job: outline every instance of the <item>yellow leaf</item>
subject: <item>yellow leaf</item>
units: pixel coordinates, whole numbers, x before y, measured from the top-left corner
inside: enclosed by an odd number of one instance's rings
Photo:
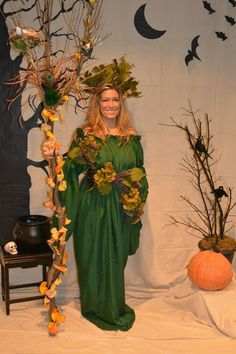
[[[145,173],[139,168],[135,167],[131,169],[131,174],[130,172],[131,180],[133,181],[137,181],[137,182],[145,176]]]
[[[68,95],[64,95],[62,98],[64,102],[67,102],[69,100],[69,96]]]
[[[47,118],[54,113],[53,111],[48,109],[44,108],[41,113],[41,115],[45,118]]]
[[[56,229],[58,228],[53,227],[51,230],[52,239],[53,238],[56,240],[58,240],[60,233],[61,232]]]
[[[56,113],[54,110],[50,109],[48,109],[44,108],[41,113],[41,115],[42,115],[44,119],[54,121],[58,120],[58,116],[57,118]]]
[[[67,183],[66,180],[62,180],[59,184],[58,189],[60,191],[65,191],[67,187]]]
[[[48,137],[53,139],[56,140],[56,138],[55,133],[54,135],[51,131],[47,131],[46,133]]]
[[[65,218],[65,222],[64,220],[65,225],[67,225],[71,223],[71,220],[66,217]]]
[[[52,321],[55,323],[61,323],[65,321],[65,315],[60,315],[60,313],[58,309],[59,308],[54,308],[54,309],[51,315]]]
[[[53,122],[58,120],[58,117],[56,115],[52,115],[48,118],[52,121],[53,121]]]
[[[46,183],[47,183],[49,187],[54,188],[55,186],[55,184],[52,177],[47,177],[46,179]]]

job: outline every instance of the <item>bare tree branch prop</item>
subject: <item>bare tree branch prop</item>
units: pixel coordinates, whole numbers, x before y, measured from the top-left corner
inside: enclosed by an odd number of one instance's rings
[[[182,169],[190,175],[190,181],[200,196],[201,207],[184,195],[180,198],[187,203],[200,221],[195,221],[192,217],[180,218],[171,217],[171,224],[179,224],[185,226],[189,232],[195,236],[197,235],[202,238],[208,240],[213,240],[216,247],[226,237],[226,232],[232,228],[232,225],[226,229],[229,219],[230,213],[236,204],[232,199],[232,189],[224,186],[219,186],[220,182],[220,178],[215,175],[212,171],[218,161],[213,158],[215,151],[212,142],[213,136],[211,135],[210,128],[211,121],[206,113],[203,119],[197,116],[198,111],[194,112],[189,101],[189,108],[184,110],[186,116],[190,118],[189,123],[185,124],[179,123],[171,116],[171,124],[160,124],[162,125],[176,128],[185,133],[188,144],[192,152],[191,156],[184,157],[180,165]],[[224,201],[227,197],[227,202]]]

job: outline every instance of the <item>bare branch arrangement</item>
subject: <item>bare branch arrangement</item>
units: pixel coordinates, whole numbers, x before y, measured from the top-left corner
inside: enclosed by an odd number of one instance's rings
[[[229,250],[236,251],[236,242],[234,238],[227,236],[227,234],[234,226],[229,219],[230,213],[236,204],[232,198],[232,188],[221,185],[220,178],[215,175],[215,166],[219,160],[214,160],[215,149],[212,142],[213,137],[210,131],[211,121],[206,113],[203,119],[198,117],[198,111],[194,112],[189,102],[189,109],[184,109],[185,113],[190,119],[190,123],[185,125],[177,122],[174,118],[170,118],[173,124],[165,125],[176,128],[184,132],[189,146],[192,152],[191,156],[185,157],[180,165],[183,170],[190,175],[190,181],[200,197],[200,204],[192,201],[186,196],[181,195],[180,198],[187,203],[197,217],[186,216],[185,218],[178,218],[171,216],[172,224],[185,226],[189,233],[202,239],[199,244],[200,248],[212,249],[222,252]]]

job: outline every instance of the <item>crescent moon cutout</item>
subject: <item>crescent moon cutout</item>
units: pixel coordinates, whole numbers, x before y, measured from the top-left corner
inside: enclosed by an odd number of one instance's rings
[[[146,4],[143,4],[143,5],[139,7],[135,14],[134,19],[134,24],[137,31],[140,35],[148,39],[155,39],[159,38],[165,34],[166,30],[162,31],[155,29],[148,24],[145,17],[145,10]]]

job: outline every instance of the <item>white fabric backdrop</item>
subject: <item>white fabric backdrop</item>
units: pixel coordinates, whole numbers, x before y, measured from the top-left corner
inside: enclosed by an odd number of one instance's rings
[[[106,0],[103,7],[103,33],[112,33],[95,51],[97,59],[92,65],[103,62],[107,63],[126,54],[127,60],[135,64],[134,74],[140,82],[142,98],[129,100],[128,105],[133,118],[134,126],[142,136],[146,166],[150,188],[150,192],[143,219],[143,228],[140,248],[136,256],[130,259],[127,269],[127,284],[144,288],[167,287],[181,275],[190,257],[196,252],[198,239],[190,235],[181,227],[166,227],[169,221],[168,215],[183,216],[189,211],[187,205],[180,200],[180,195],[188,195],[194,199],[195,195],[187,176],[178,165],[189,151],[184,135],[176,129],[162,126],[158,123],[169,124],[171,115],[179,121],[185,120],[182,107],[188,108],[188,100],[190,100],[194,110],[200,110],[202,117],[206,111],[212,120],[213,141],[216,148],[216,157],[220,159],[216,172],[223,180],[224,184],[234,188],[236,181],[236,167],[233,163],[236,145],[235,101],[236,85],[235,77],[236,27],[229,25],[223,16],[236,16],[236,9],[227,1],[211,1],[211,5],[217,11],[211,15],[204,9],[202,1],[184,0],[175,1],[167,0],[152,0],[147,2],[145,14],[150,26],[167,31],[161,38],[152,40],[144,38],[136,31],[133,20],[136,11],[144,2],[135,0],[125,1]],[[31,167],[30,171],[33,181],[31,193],[31,213],[47,213],[42,204],[46,197],[43,172]],[[74,116],[72,107],[65,114],[65,123],[56,127],[65,152],[70,142],[71,134],[83,121],[84,117],[82,112]],[[39,145],[35,141],[41,142],[41,132],[35,129],[29,136],[29,158],[40,159]],[[201,61],[194,59],[187,68],[184,59],[192,40],[196,35],[200,35],[197,51]],[[217,38],[214,31],[225,31],[228,38],[225,42]],[[236,234],[234,229],[230,235]]]
[[[140,0],[104,0],[103,13],[103,32],[112,34],[96,50],[97,61],[92,64],[107,63],[112,59],[126,55],[127,60],[135,64],[134,74],[140,82],[142,98],[129,100],[128,105],[133,118],[134,126],[142,136],[146,166],[150,188],[149,196],[144,215],[140,247],[136,255],[130,258],[126,270],[127,296],[136,304],[138,312],[136,330],[150,334],[159,321],[158,329],[163,328],[164,338],[168,340],[167,331],[171,338],[205,338],[224,335],[235,338],[236,334],[235,318],[236,309],[234,304],[235,288],[234,282],[223,292],[203,292],[192,286],[186,276],[186,266],[190,258],[197,250],[198,239],[190,235],[182,227],[166,226],[169,220],[168,215],[183,216],[189,212],[187,205],[180,201],[180,194],[196,197],[187,176],[180,168],[179,163],[189,151],[185,137],[177,130],[160,125],[159,123],[169,124],[171,115],[179,121],[184,120],[182,107],[188,108],[188,99],[195,110],[200,109],[203,115],[206,111],[212,120],[212,130],[217,157],[221,158],[217,166],[217,174],[221,177],[225,185],[235,188],[236,182],[236,167],[234,161],[236,145],[236,105],[235,101],[236,85],[235,75],[236,37],[236,26],[231,26],[225,19],[225,15],[236,17],[236,9],[226,0],[210,0],[212,7],[217,11],[210,16],[200,0],[147,0],[145,15],[150,25],[166,32],[161,38],[152,40],[144,38],[137,33],[133,23],[134,13],[144,2]],[[35,168],[29,168],[33,183],[31,191],[31,213],[48,213],[42,205],[46,197],[45,176]],[[65,152],[68,147],[72,131],[83,122],[83,112],[75,117],[72,107],[65,115],[66,119],[63,126],[57,126],[57,132]],[[69,275],[64,281],[60,291],[68,296],[78,296],[78,290],[73,255],[72,242],[68,242],[68,249],[71,256],[69,260]],[[40,132],[36,129],[29,135],[29,157],[36,160],[41,160],[39,147],[42,137]],[[196,35],[200,35],[197,51],[201,61],[194,59],[187,68],[184,60],[192,40]],[[223,41],[215,36],[214,31],[223,31],[229,39]],[[162,314],[169,326],[167,330],[159,318]],[[178,321],[185,327],[184,334],[178,326]],[[157,339],[161,338],[160,332],[151,334]],[[153,310],[157,317],[151,318]],[[235,237],[235,228],[230,234]],[[20,277],[16,271],[15,279]],[[232,219],[235,221],[235,210]]]

